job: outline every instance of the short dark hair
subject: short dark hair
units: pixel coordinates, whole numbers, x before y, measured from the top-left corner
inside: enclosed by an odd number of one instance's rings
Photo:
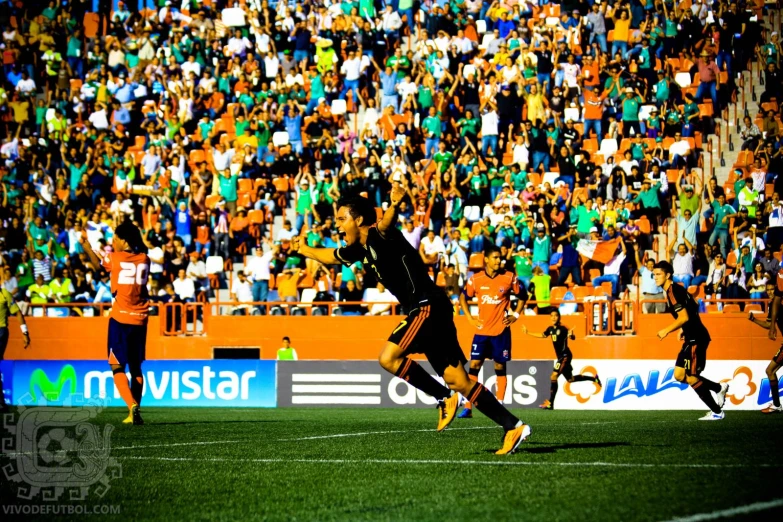
[[[290,338],[287,336],[285,336],[281,339],[284,341],[290,342]]]
[[[142,239],[140,229],[129,220],[127,219],[117,226],[114,232],[114,236],[126,241],[132,250],[136,253],[146,253],[147,249]]]
[[[350,215],[355,219],[359,217],[363,218],[362,226],[369,226],[377,222],[377,216],[375,208],[372,202],[367,198],[360,196],[353,196],[349,197],[343,198],[338,201],[338,208],[343,207],[347,208]]]
[[[666,275],[673,275],[673,268],[671,264],[667,261],[659,261],[654,265],[654,269],[659,269],[663,271]]]
[[[500,249],[496,246],[491,244],[487,246],[486,246],[483,252],[484,257],[488,257],[492,255],[494,253],[500,253]]]
[[[561,318],[561,314],[558,308],[554,307],[550,309],[550,316],[552,313],[557,314],[559,320]]]

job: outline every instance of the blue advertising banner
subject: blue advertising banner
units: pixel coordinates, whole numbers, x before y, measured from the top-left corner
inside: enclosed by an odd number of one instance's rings
[[[2,382],[2,389],[0,391],[4,396],[6,404],[12,404],[13,376],[13,362],[6,360],[0,360],[0,374]]]
[[[142,404],[146,406],[189,407],[276,407],[276,362],[261,360],[254,361],[208,360],[151,360],[143,363],[144,388]],[[85,400],[100,398],[108,401],[107,407],[125,406],[115,387],[111,370],[105,361],[42,361],[13,361],[12,380],[4,381],[6,387],[11,388],[12,403],[59,405],[67,403],[69,396],[76,395]]]

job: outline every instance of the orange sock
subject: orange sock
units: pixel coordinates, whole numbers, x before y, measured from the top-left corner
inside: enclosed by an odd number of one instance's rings
[[[135,401],[132,394],[130,389],[128,380],[124,372],[120,371],[116,371],[113,375],[115,385],[120,395],[130,410]]]
[[[505,394],[507,385],[507,375],[498,375],[496,383],[496,397],[498,401],[502,403],[504,399]]]
[[[473,382],[478,382],[478,374],[474,375],[470,372],[469,375],[470,380],[475,381]],[[468,409],[472,409],[472,405],[471,402],[466,400],[464,404],[464,408]]]

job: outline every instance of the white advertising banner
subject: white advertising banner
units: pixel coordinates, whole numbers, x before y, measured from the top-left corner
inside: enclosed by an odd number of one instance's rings
[[[635,410],[706,410],[707,408],[689,386],[674,379],[674,360],[588,360],[574,358],[573,363],[573,373],[598,374],[604,386],[599,392],[596,384],[589,382],[568,383],[561,377],[559,381],[559,389],[554,405],[556,409]],[[702,376],[717,382],[727,382],[730,386],[724,408],[728,413],[732,410],[756,410],[762,408],[771,401],[769,382],[765,372],[770,360],[708,360]]]

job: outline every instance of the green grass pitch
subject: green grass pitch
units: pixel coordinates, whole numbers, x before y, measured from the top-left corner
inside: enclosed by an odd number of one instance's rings
[[[645,412],[517,411],[534,431],[514,456],[494,456],[503,432],[478,413],[474,419],[457,419],[445,433],[435,432],[436,411],[416,409],[153,409],[144,410],[146,425],[137,427],[120,424],[125,412],[112,408],[101,413],[96,422],[116,425],[111,437],[112,455],[121,463],[123,476],[113,481],[104,499],[89,499],[86,503],[119,506],[120,514],[99,519],[152,520],[429,520],[433,521],[522,520],[580,520],[657,521],[731,509],[782,498],[783,457],[779,447],[783,417],[729,410],[723,422],[696,422],[703,412]],[[739,510],[735,519],[779,520],[782,505],[751,513]],[[0,476],[3,506],[24,504],[4,476]],[[13,456],[0,456],[0,468]],[[45,520],[73,519],[48,515]]]

